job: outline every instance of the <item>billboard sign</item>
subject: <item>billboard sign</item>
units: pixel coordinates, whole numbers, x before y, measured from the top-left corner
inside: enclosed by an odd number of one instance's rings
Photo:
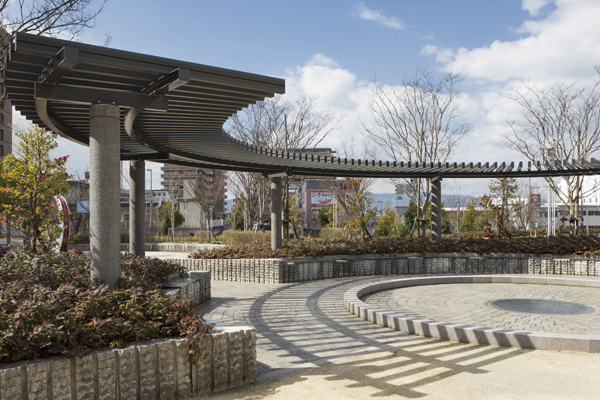
[[[394,197],[394,207],[408,207],[409,205],[410,199],[408,195],[404,194],[396,194]]]
[[[311,192],[311,207],[327,207],[333,204],[337,204],[337,201],[333,193],[323,192]]]

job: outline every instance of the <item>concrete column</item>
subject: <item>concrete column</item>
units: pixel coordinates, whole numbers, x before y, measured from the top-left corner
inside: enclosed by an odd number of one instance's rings
[[[438,178],[437,180],[432,180],[432,211],[431,215],[432,233],[432,240],[437,242],[441,242],[442,235],[441,230],[441,214],[442,210],[441,197],[441,179]]]
[[[277,249],[282,247],[282,185],[280,177],[271,178],[271,246],[273,250]]]
[[[90,130],[89,147],[90,169],[90,239],[91,261],[91,281],[100,280],[112,287],[116,286],[121,275],[120,242],[120,111],[117,105],[106,103],[98,103],[90,106]]]
[[[129,182],[130,186],[130,194],[129,209],[130,213],[129,230],[130,234],[129,239],[130,252],[134,255],[144,257],[145,255],[145,166],[145,160],[135,160],[130,162],[130,178]]]

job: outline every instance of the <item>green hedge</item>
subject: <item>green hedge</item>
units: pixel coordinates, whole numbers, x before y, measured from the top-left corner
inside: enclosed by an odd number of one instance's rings
[[[439,243],[426,239],[393,237],[377,238],[368,241],[358,240],[293,240],[285,241],[282,248],[275,250],[271,250],[270,241],[266,240],[255,241],[248,244],[217,249],[200,251],[190,254],[190,258],[203,258],[207,259],[226,258],[282,258],[305,257],[320,257],[328,255],[351,255],[405,253],[439,253],[470,252],[482,254],[495,253],[555,254],[560,255],[578,254],[585,255],[600,255],[600,239],[595,236],[579,236],[565,235],[549,237],[540,236],[536,237],[519,237],[511,239],[465,238],[448,238]]]
[[[82,356],[86,350],[105,347],[118,348],[129,342],[185,336],[190,347],[190,359],[196,363],[201,356],[199,349],[200,338],[212,329],[213,324],[208,324],[193,310],[196,302],[178,297],[165,297],[160,290],[160,286],[170,274],[185,272],[178,264],[164,260],[134,257],[128,254],[122,257],[122,276],[118,289],[110,290],[104,285],[93,287],[90,281],[90,267],[89,256],[76,251],[67,253],[34,255],[10,252],[0,259],[0,363],[60,356]]]

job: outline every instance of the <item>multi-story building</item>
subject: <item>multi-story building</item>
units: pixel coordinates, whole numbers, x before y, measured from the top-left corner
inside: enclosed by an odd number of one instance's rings
[[[309,229],[320,229],[323,227],[319,224],[317,215],[320,209],[328,207],[337,204],[334,192],[331,188],[335,181],[331,179],[304,179],[300,187],[301,197],[300,195],[301,202],[300,207],[302,215],[303,226]]]
[[[220,224],[214,220],[222,219],[225,209],[226,188],[224,182],[225,171],[193,168],[166,164],[162,168],[161,183],[170,196],[174,196],[179,206],[179,210],[185,218],[184,224],[176,229],[175,236],[189,236],[206,229],[208,223],[213,227]],[[207,217],[198,203],[204,199],[215,204],[212,217]]]
[[[399,216],[403,216],[407,210],[410,204],[411,196],[414,196],[414,192],[409,184],[400,184],[396,185],[393,205],[395,213]]]

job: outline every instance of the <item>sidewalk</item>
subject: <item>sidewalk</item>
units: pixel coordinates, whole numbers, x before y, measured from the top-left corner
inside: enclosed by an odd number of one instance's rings
[[[427,339],[412,339],[396,343],[397,347],[339,360],[233,389],[226,392],[209,395],[201,398],[213,400],[252,399],[359,399],[378,398],[395,399],[416,398],[453,400],[468,399],[600,399],[600,354],[547,351],[534,351],[488,346],[479,346]]]

